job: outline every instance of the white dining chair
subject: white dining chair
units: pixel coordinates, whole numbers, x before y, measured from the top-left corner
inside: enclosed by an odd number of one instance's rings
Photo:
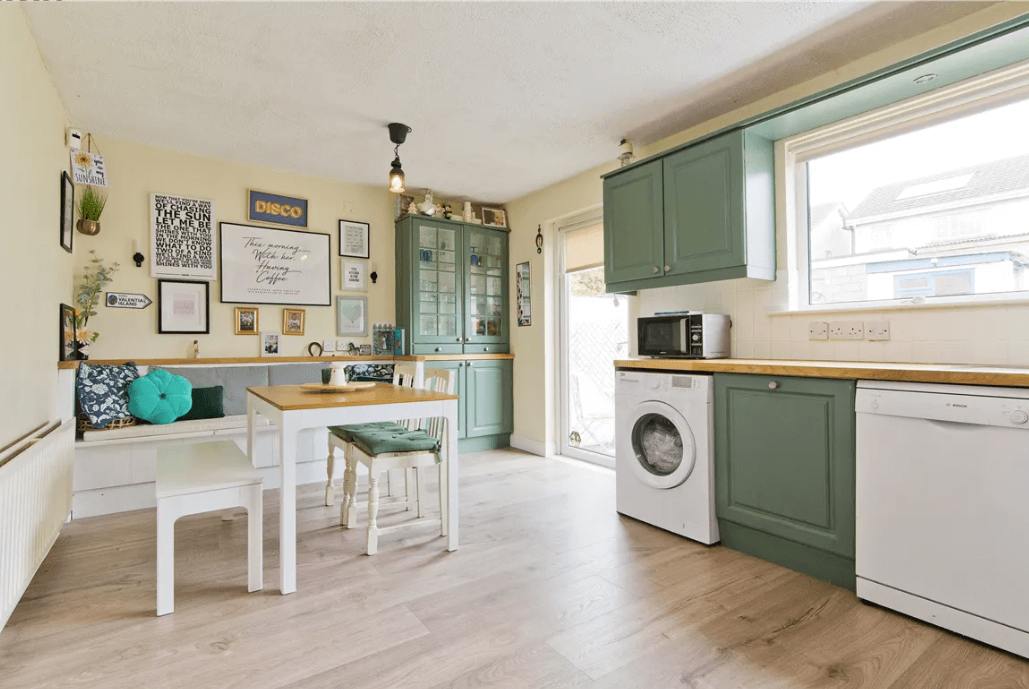
[[[382,428],[395,428],[402,425],[409,430],[415,428],[416,421],[406,422],[384,422],[365,424],[358,424],[329,427],[328,440],[327,471],[327,483],[325,493],[325,506],[334,506],[335,489],[334,485],[335,451],[339,449],[345,458],[347,448],[351,441],[351,435],[354,430],[377,427]],[[416,366],[412,364],[398,363],[394,367],[392,384],[396,385],[414,388],[416,379]],[[409,487],[413,478],[405,471],[404,490],[405,502],[409,501]],[[387,473],[387,494],[393,496],[393,487],[390,481],[389,473]]]
[[[367,555],[373,555],[377,552],[378,536],[386,532],[434,521],[424,515],[424,475],[421,470],[435,466],[439,474],[440,530],[441,536],[446,536],[447,496],[446,481],[442,471],[441,453],[446,421],[440,417],[415,422],[417,429],[371,429],[354,431],[346,448],[344,486],[344,498],[340,514],[340,523],[345,528],[351,528],[355,521],[356,503],[356,468],[359,461],[369,472],[367,540]],[[379,502],[379,475],[392,469],[416,470],[414,504],[417,511],[417,519],[382,528],[377,525]],[[424,389],[454,394],[456,371],[426,368]]]

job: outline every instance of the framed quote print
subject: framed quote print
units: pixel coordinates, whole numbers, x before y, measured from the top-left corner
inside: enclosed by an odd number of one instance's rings
[[[235,303],[331,306],[330,263],[330,235],[319,233],[244,225],[220,222],[221,298],[222,303]]]
[[[360,259],[341,258],[342,291],[350,291],[363,292],[367,290],[367,261]]]
[[[338,243],[340,256],[366,259],[370,258],[370,224],[366,223],[344,220],[339,220],[339,239]]]
[[[151,278],[215,280],[217,275],[214,228],[214,201],[161,194],[151,194]]]

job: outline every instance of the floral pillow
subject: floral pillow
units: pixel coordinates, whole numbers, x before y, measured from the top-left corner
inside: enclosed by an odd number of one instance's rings
[[[105,428],[113,421],[131,417],[128,408],[129,400],[128,387],[139,375],[136,365],[130,362],[124,365],[96,365],[80,362],[77,383],[77,394],[81,412],[88,416],[91,425],[95,428]]]

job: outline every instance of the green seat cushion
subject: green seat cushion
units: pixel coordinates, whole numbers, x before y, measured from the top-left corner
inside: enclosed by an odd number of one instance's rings
[[[190,411],[192,404],[192,385],[186,378],[169,373],[163,370],[155,370],[129,384],[129,399],[128,410],[134,416],[154,424],[169,424]]]
[[[415,451],[438,452],[440,447],[440,442],[423,431],[409,431],[402,428],[394,430],[380,428],[357,430],[351,432],[352,438],[351,442],[361,448],[366,454],[373,456],[388,453],[415,452]]]
[[[192,388],[192,408],[184,415],[177,419],[181,421],[221,418],[225,417],[223,398],[223,386],[212,386],[214,387]]]
[[[359,424],[332,426],[328,427],[329,432],[335,435],[345,442],[353,442],[353,433],[357,431],[370,430],[383,430],[400,431],[405,430],[403,426],[395,422],[390,421]]]

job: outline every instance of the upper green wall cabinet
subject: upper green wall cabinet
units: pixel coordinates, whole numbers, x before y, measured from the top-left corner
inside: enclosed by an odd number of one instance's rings
[[[609,293],[746,277],[775,280],[773,142],[739,129],[604,179],[605,257],[605,279]]]

